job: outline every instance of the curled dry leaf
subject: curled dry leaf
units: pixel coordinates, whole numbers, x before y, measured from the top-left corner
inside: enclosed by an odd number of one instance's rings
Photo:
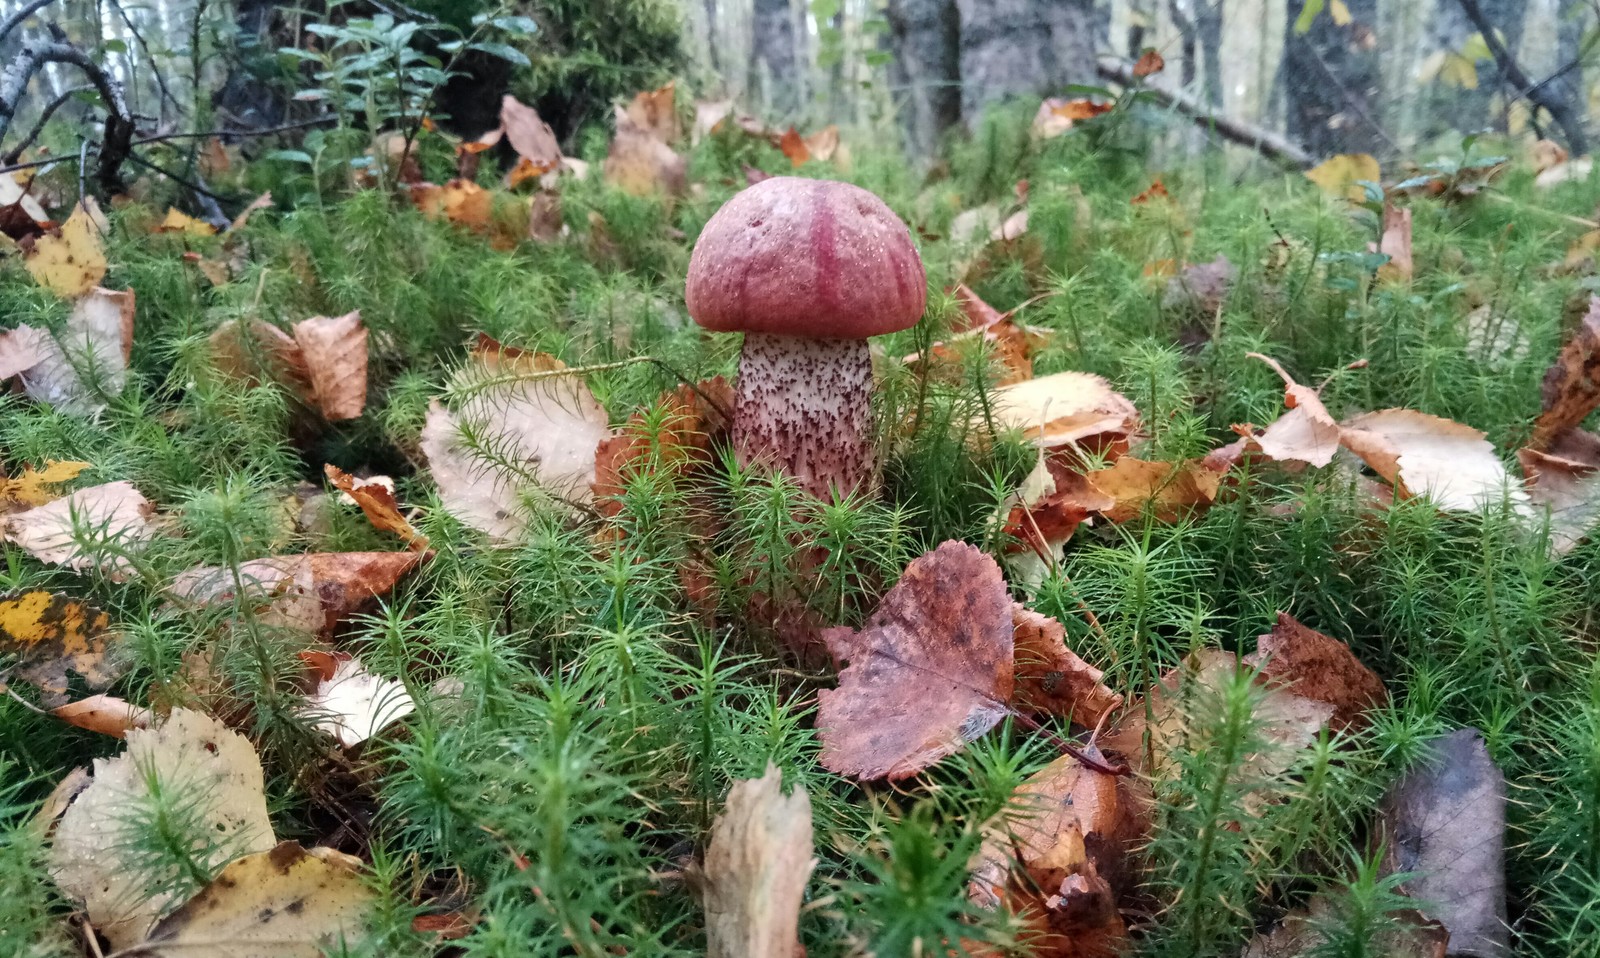
[[[234,857],[271,848],[275,842],[266,807],[262,767],[251,743],[210,716],[176,707],[157,729],[130,729],[123,754],[94,762],[93,783],[74,800],[57,825],[49,856],[50,875],[65,894],[83,903],[92,924],[118,950],[140,943],[154,922],[180,900],[171,887],[175,875],[151,875],[131,830],[138,827],[129,811],[151,802],[151,776],[165,795],[182,797],[188,818],[206,831],[203,842],[197,835],[192,849],[205,869],[216,869]]]
[[[598,445],[612,435],[606,413],[578,376],[560,374],[565,365],[549,355],[479,350],[459,382],[469,395],[454,413],[437,401],[431,403],[420,441],[445,509],[469,526],[500,540],[516,540],[526,521],[523,496],[534,488],[555,499],[584,504],[591,500]],[[463,436],[463,425],[476,442],[470,446]]]
[[[1073,722],[1093,728],[1107,715],[1121,705],[1122,697],[1102,684],[1103,672],[1090,665],[1065,646],[1066,629],[1055,619],[1015,603],[1013,607],[1015,703],[1019,709],[1071,718]]]
[[[426,549],[429,540],[417,531],[402,514],[391,483],[387,485],[375,479],[369,480],[353,476],[331,464],[325,464],[325,474],[332,484],[358,505],[374,527],[400,536],[412,550]]]
[[[1107,958],[1126,949],[1126,932],[1116,904],[1117,887],[1128,874],[1127,856],[1143,831],[1142,819],[1120,778],[1082,765],[1073,755],[1060,757],[1020,785],[1007,810],[984,825],[983,844],[969,862],[968,899],[983,909],[1004,908],[1021,919],[1029,933],[1030,953],[1038,958]]]
[[[12,506],[40,506],[59,498],[61,493],[52,487],[69,482],[84,470],[92,467],[88,462],[47,460],[43,469],[25,466],[21,474],[9,479],[0,479],[0,512],[9,511]]]
[[[94,289],[104,277],[108,266],[103,246],[102,231],[96,221],[103,218],[92,200],[81,200],[59,229],[37,236],[25,254],[25,266],[36,282],[65,299],[76,299]]]
[[[17,353],[32,353],[36,363],[18,370],[29,397],[73,415],[94,416],[105,409],[105,398],[119,395],[125,385],[132,346],[135,305],[134,292],[92,288],[77,300],[60,334],[55,337],[18,327],[0,347],[0,364],[4,364],[11,338],[22,335]]]
[[[221,324],[211,335],[208,341],[212,361],[218,372],[227,377],[254,386],[266,381],[278,382],[308,401],[310,392],[309,375],[300,347],[292,337],[274,325],[261,320],[237,320]]]
[[[1542,411],[1536,422],[1527,447],[1537,451],[1545,451],[1566,432],[1580,425],[1600,402],[1600,296],[1591,296],[1587,312],[1544,376],[1541,389]]]
[[[802,958],[805,952],[797,937],[798,916],[808,880],[815,866],[811,806],[805,790],[797,784],[788,797],[782,794],[780,771],[770,763],[762,778],[735,783],[712,829],[703,869],[708,958]]]
[[[1089,473],[1088,479],[1095,490],[1113,501],[1113,505],[1100,513],[1113,523],[1127,522],[1148,512],[1161,522],[1172,522],[1198,508],[1209,507],[1216,499],[1220,490],[1221,474],[1208,468],[1202,460],[1191,460],[1179,463],[1141,460],[1130,456],[1122,456],[1110,467]]]
[[[1061,135],[1072,129],[1076,123],[1111,111],[1115,104],[1111,102],[1099,102],[1085,98],[1070,99],[1058,98],[1046,98],[1040,105],[1032,121],[1031,132],[1036,139],[1050,139]]]
[[[637,126],[626,112],[619,109],[616,115],[617,130],[603,167],[603,176],[607,183],[625,192],[639,196],[660,195],[677,196],[687,192],[687,160],[649,130]]]
[[[1425,914],[1438,920],[1449,933],[1450,954],[1497,958],[1509,954],[1504,865],[1506,783],[1477,730],[1465,727],[1433,741],[1429,753],[1394,786],[1384,803],[1383,824],[1386,874],[1408,873],[1401,889],[1417,900]]]
[[[1390,260],[1378,268],[1377,278],[1395,282],[1409,283],[1413,279],[1414,267],[1412,248],[1412,212],[1410,208],[1400,208],[1386,201],[1383,208],[1381,241],[1374,247],[1374,251],[1387,255]]]
[[[505,137],[521,160],[527,161],[536,171],[535,177],[559,167],[562,156],[558,141],[551,127],[543,121],[535,109],[520,102],[510,95],[505,95],[502,100],[500,118]]]
[[[488,232],[491,226],[493,207],[493,195],[473,181],[459,178],[450,180],[442,186],[429,183],[419,183],[410,185],[409,194],[414,205],[428,218],[446,221],[458,226],[480,233]]]
[[[312,721],[312,727],[331,735],[343,747],[352,748],[374,736],[385,727],[413,712],[415,705],[403,683],[385,679],[368,672],[360,660],[345,653],[301,652],[301,658],[318,671],[316,686],[307,698],[305,713]]]
[[[1323,467],[1330,464],[1340,445],[1341,429],[1323,404],[1317,391],[1294,381],[1276,360],[1258,353],[1247,354],[1269,365],[1285,383],[1285,403],[1289,410],[1254,438],[1254,442],[1263,454],[1278,462],[1302,462],[1312,466]]]
[[[310,553],[262,558],[241,563],[237,569],[246,600],[257,603],[261,623],[328,638],[342,621],[366,607],[374,598],[387,594],[402,576],[414,569],[428,554],[415,552],[352,552],[348,553]],[[233,569],[221,565],[192,568],[177,575],[167,589],[181,599],[204,605],[230,605],[238,598]]]
[[[1548,513],[1550,548],[1555,555],[1565,555],[1578,545],[1600,521],[1600,460],[1592,457],[1574,458],[1526,449],[1519,450],[1518,456],[1525,478],[1525,486],[1532,506]]]
[[[170,206],[164,219],[152,228],[153,233],[175,233],[199,237],[211,236],[217,234],[217,228],[211,224],[188,215]]]
[[[52,708],[50,712],[55,717],[71,725],[117,738],[124,738],[128,730],[149,728],[153,720],[153,714],[147,709],[135,706],[124,699],[109,695],[100,694]]]
[[[361,860],[329,848],[304,849],[291,840],[231,862],[189,901],[157,923],[137,951],[152,958],[189,958],[198,953],[218,953],[218,943],[225,942],[227,958],[320,958],[342,944],[359,940],[376,895],[363,877]]]
[[[0,661],[8,662],[11,672],[0,671],[0,690],[4,690],[8,676],[24,680],[40,688],[49,704],[63,704],[68,686],[68,670],[79,673],[90,688],[103,688],[115,678],[116,670],[109,649],[114,636],[107,613],[81,600],[45,590],[34,590],[0,595]]]
[[[1525,500],[1525,494],[1516,486],[1482,431],[1454,421],[1406,409],[1388,409],[1358,416],[1341,424],[1341,443],[1406,496],[1427,496],[1441,509],[1449,511],[1478,511],[1509,496],[1514,501]]]
[[[0,332],[0,381],[8,380],[40,364],[45,357],[47,350],[55,348],[47,332],[20,323],[17,328]]]
[[[1258,637],[1256,652],[1243,660],[1246,664],[1256,668],[1266,678],[1287,688],[1295,694],[1334,707],[1330,726],[1337,731],[1369,724],[1367,712],[1388,702],[1388,694],[1380,678],[1354,655],[1347,644],[1305,626],[1288,614],[1280,612],[1273,630]]]
[[[130,482],[120,481],[84,488],[49,503],[0,519],[0,539],[14,543],[45,563],[61,565],[82,573],[93,567],[116,579],[132,572],[124,553],[135,552],[156,534],[150,519],[155,507]]]
[[[730,98],[721,100],[704,100],[695,102],[695,116],[691,132],[691,143],[696,146],[705,138],[721,128],[725,119],[734,111],[734,100]]]
[[[669,146],[675,146],[681,137],[681,131],[676,110],[675,82],[670,81],[656,90],[638,92],[624,108],[624,112],[634,125]]]
[[[957,284],[952,291],[962,309],[962,321],[955,324],[951,339],[931,344],[928,357],[934,369],[948,369],[958,374],[964,349],[981,342],[998,362],[1001,370],[996,385],[1010,386],[1033,378],[1033,355],[1047,344],[1052,333],[1047,329],[1020,324],[1011,318],[1014,311],[1003,314],[983,301],[964,284]],[[903,361],[915,367],[924,361],[923,354],[907,355]]]
[[[863,780],[908,778],[990,730],[1006,716],[1014,687],[1012,604],[995,560],[968,544],[950,541],[912,561],[860,631],[845,626],[826,630],[822,636],[835,660],[850,663],[840,672],[838,689],[820,691],[817,723],[822,744],[820,762],[829,770]]]
[[[1133,403],[1112,388],[1104,378],[1092,374],[1069,371],[1029,380],[996,390],[993,395],[993,416],[996,427],[1022,430],[1024,437],[1046,450],[1075,446],[1103,453],[1125,451],[1139,427],[1138,411]]]
[[[1005,521],[1003,530],[1011,541],[1010,552],[1055,553],[1059,559],[1061,545],[1068,541],[1081,523],[1091,516],[1115,508],[1116,500],[1097,489],[1086,476],[1056,455],[1045,455],[1041,449],[1036,467],[1003,506]]]
[[[776,146],[791,160],[792,166],[797,168],[810,161],[827,162],[840,148],[840,135],[836,125],[830,125],[822,129],[803,136],[792,126],[777,139]]]
[[[1146,48],[1135,63],[1132,72],[1135,77],[1147,77],[1162,71],[1165,65],[1164,58],[1155,48]]]
[[[315,317],[296,323],[292,328],[292,336],[300,351],[301,362],[309,380],[311,402],[327,420],[335,421],[360,417],[366,401],[368,364],[368,332],[361,322],[359,310],[339,317]]]

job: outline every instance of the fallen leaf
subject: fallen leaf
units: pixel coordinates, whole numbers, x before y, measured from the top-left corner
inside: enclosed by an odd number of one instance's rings
[[[429,409],[420,441],[445,509],[465,524],[500,540],[516,540],[527,520],[522,498],[533,485],[558,502],[590,503],[599,443],[612,435],[606,413],[579,378],[569,375],[548,375],[565,368],[557,359],[539,354],[539,363],[517,356],[507,369],[500,353],[477,354],[461,380],[470,394],[453,414],[435,399]],[[464,428],[478,443],[470,445],[463,436]]]
[[[1212,262],[1187,265],[1168,279],[1162,301],[1162,309],[1192,312],[1208,318],[1219,313],[1237,276],[1237,270],[1224,254],[1219,254]]]
[[[1065,626],[1053,618],[1017,605],[1013,605],[1015,702],[1019,709],[1071,718],[1076,723],[1094,729],[1106,715],[1121,706],[1122,697],[1103,685],[1103,672],[1091,666],[1065,646]]]
[[[1129,202],[1133,205],[1147,205],[1157,201],[1170,201],[1171,197],[1162,179],[1158,177],[1145,190],[1133,197]]]
[[[1169,671],[1148,693],[1143,707],[1137,701],[1121,712],[1118,722],[1100,739],[1101,749],[1122,754],[1137,771],[1163,780],[1173,772],[1174,753],[1180,749],[1206,748],[1206,738],[1194,730],[1213,718],[1210,712],[1226,683],[1232,681],[1241,665],[1232,653],[1214,649],[1203,649],[1191,654],[1182,665]],[[1258,675],[1255,680],[1264,686],[1253,712],[1259,741],[1235,772],[1235,782],[1257,787],[1274,781],[1296,766],[1305,749],[1315,741],[1334,713],[1334,707],[1268,684]]]
[[[316,317],[296,323],[292,328],[292,336],[300,351],[301,362],[309,378],[311,403],[330,421],[354,419],[362,414],[366,402],[368,370],[368,331],[361,322],[359,310],[335,318]]]
[[[487,233],[491,227],[493,198],[490,192],[472,181],[458,178],[450,180],[442,186],[429,183],[410,184],[409,195],[414,205],[428,218],[445,220],[453,224],[476,232]]]
[[[662,195],[677,196],[687,191],[687,160],[650,132],[635,125],[625,112],[619,109],[617,113],[617,129],[603,166],[603,175],[606,183],[628,193],[638,196]]]
[[[706,137],[718,130],[723,124],[725,119],[733,112],[734,106],[733,98],[721,100],[704,100],[695,102],[695,116],[691,133],[691,143],[696,146]]]
[[[1477,730],[1464,727],[1433,741],[1428,753],[1397,782],[1385,799],[1382,818],[1386,874],[1408,873],[1400,889],[1418,901],[1424,914],[1439,921],[1448,932],[1451,955],[1500,956],[1510,954],[1504,866],[1506,782]]]
[[[183,899],[175,886],[179,874],[150,874],[149,858],[141,854],[134,811],[152,804],[151,778],[158,782],[166,803],[182,800],[186,819],[205,833],[192,836],[189,850],[201,868],[218,869],[231,858],[271,848],[275,841],[267,812],[261,763],[249,741],[203,713],[175,707],[159,728],[128,730],[125,751],[111,759],[95,759],[92,784],[68,807],[55,832],[49,855],[50,875],[65,894],[83,904],[95,929],[118,951],[139,943],[158,918]]]
[[[815,865],[811,806],[806,791],[798,784],[784,797],[779,769],[769,763],[762,778],[737,782],[729,792],[725,808],[713,824],[703,870],[708,958],[800,958],[805,952],[798,939],[798,918],[807,884]]]
[[[722,410],[731,410],[735,402],[732,387],[721,376],[690,386],[684,385],[663,395],[655,405],[664,412],[636,412],[617,434],[601,440],[596,452],[595,476],[592,486],[597,507],[604,516],[617,516],[622,510],[621,498],[630,480],[641,474],[683,475],[698,465],[710,465],[712,445],[730,428]]]
[[[124,553],[136,552],[157,532],[150,520],[155,506],[126,480],[82,488],[60,499],[0,519],[0,537],[20,547],[42,562],[63,566],[81,572],[95,567],[115,579],[128,575],[132,570]]]
[[[19,373],[29,396],[71,415],[94,416],[105,408],[105,398],[119,395],[125,386],[132,345],[135,302],[133,290],[122,291],[94,288],[78,298],[59,336],[38,338],[33,343],[40,361]]]
[[[640,92],[625,106],[624,112],[635,127],[648,133],[668,146],[676,145],[681,136],[681,132],[676,111],[675,82],[670,81],[656,90]]]
[[[59,498],[61,494],[52,487],[69,482],[85,469],[92,468],[88,462],[47,460],[44,469],[37,470],[31,466],[24,466],[21,475],[8,479],[0,479],[0,501],[25,506],[40,506]]]
[[[1514,501],[1526,499],[1480,431],[1454,421],[1406,409],[1388,409],[1358,416],[1341,424],[1341,444],[1364,460],[1380,477],[1395,485],[1403,496],[1428,496],[1441,509],[1449,511],[1477,511],[1508,496]]]
[[[528,238],[538,243],[548,243],[555,242],[568,232],[564,219],[560,193],[541,190],[530,197],[529,210]]]
[[[500,116],[506,139],[521,159],[525,159],[542,173],[555,169],[560,165],[561,149],[552,128],[544,122],[535,109],[520,102],[508,94],[503,97]]]
[[[412,550],[424,550],[428,544],[428,539],[419,533],[402,514],[391,485],[352,476],[332,464],[326,464],[324,471],[330,482],[359,506],[373,526],[379,530],[391,532],[401,537]]]
[[[221,324],[210,336],[208,341],[212,362],[219,373],[253,387],[267,381],[278,382],[309,403],[309,375],[299,344],[287,333],[266,321],[241,319]]]
[[[1527,448],[1542,452],[1569,430],[1579,426],[1600,403],[1600,296],[1590,296],[1588,310],[1545,374],[1541,385],[1542,411],[1535,423]]]
[[[213,225],[185,214],[173,207],[169,207],[166,215],[162,221],[151,229],[154,233],[177,233],[200,237],[216,235],[217,229]]]
[[[1143,78],[1161,72],[1165,65],[1164,58],[1155,48],[1146,48],[1134,65],[1132,72],[1135,77]]]
[[[230,232],[235,232],[243,229],[253,214],[262,210],[272,208],[274,204],[272,193],[268,191],[255,198],[233,219],[230,225]],[[229,242],[233,242],[234,238],[230,237]]]
[[[1302,462],[1315,467],[1324,467],[1330,464],[1340,445],[1342,434],[1341,428],[1324,406],[1317,391],[1297,383],[1276,360],[1258,353],[1246,354],[1269,365],[1285,383],[1285,403],[1289,410],[1253,438],[1262,453],[1277,462]]]
[[[1031,124],[1031,134],[1038,139],[1050,139],[1061,135],[1073,128],[1076,123],[1111,111],[1115,104],[1111,102],[1099,102],[1084,98],[1071,99],[1047,98],[1040,105]]]
[[[1089,516],[1114,508],[1116,501],[1096,488],[1075,465],[1064,461],[1062,455],[1047,455],[1040,449],[1037,464],[1014,493],[1003,502],[1000,512],[1004,519],[1002,530],[1009,540],[1007,562],[1023,581],[1030,583],[1042,581],[1052,565],[1064,559],[1064,545]]]
[[[102,234],[95,224],[93,211],[81,200],[58,231],[47,232],[37,237],[25,256],[25,266],[36,282],[64,299],[75,299],[95,288],[105,276],[108,266],[103,247]]]
[[[1550,548],[1555,555],[1565,555],[1577,546],[1600,522],[1600,462],[1569,458],[1524,448],[1517,453],[1525,478],[1525,487],[1532,505],[1548,513]]]
[[[117,738],[124,738],[128,730],[149,728],[153,721],[153,714],[147,709],[137,707],[121,698],[103,694],[98,694],[50,709],[53,716],[71,725]]]
[[[312,727],[331,735],[343,748],[352,748],[374,736],[385,727],[413,712],[416,706],[402,682],[384,679],[367,671],[359,659],[346,653],[321,653],[328,661],[313,660],[312,664],[319,669],[318,683],[307,698],[305,713],[312,721]],[[302,660],[310,654],[302,653]]]
[[[1359,184],[1363,181],[1375,183],[1381,181],[1381,172],[1378,162],[1369,154],[1339,154],[1331,157],[1305,173],[1306,177],[1329,195],[1346,199],[1354,203],[1365,202],[1365,188]]]
[[[1309,628],[1287,614],[1280,612],[1273,630],[1257,638],[1257,651],[1243,660],[1272,682],[1280,683],[1295,694],[1334,707],[1330,726],[1337,731],[1369,725],[1368,713],[1388,702],[1388,694],[1381,680],[1353,654],[1347,644]]]
[[[1097,451],[1126,448],[1139,427],[1138,411],[1132,402],[1112,388],[1107,380],[1097,375],[1068,371],[1025,381],[995,390],[992,397],[992,414],[996,427],[1021,430],[1024,438],[1046,450],[1077,446]]]
[[[1318,958],[1329,953],[1331,943],[1323,930],[1330,927],[1347,927],[1350,916],[1342,912],[1341,899],[1323,894],[1312,896],[1306,909],[1297,909],[1286,915],[1281,922],[1268,931],[1258,933],[1245,947],[1242,958]],[[1450,934],[1438,923],[1427,919],[1414,909],[1386,913],[1383,926],[1371,937],[1372,954],[1392,958],[1446,958]]]
[[[1389,261],[1378,268],[1377,274],[1380,279],[1396,282],[1408,283],[1413,279],[1414,267],[1412,248],[1412,212],[1410,208],[1400,208],[1386,201],[1383,209],[1381,238],[1374,251],[1389,256]]]
[[[1568,160],[1569,154],[1560,144],[1547,138],[1543,138],[1534,142],[1530,148],[1530,152],[1534,171],[1536,175]]]
[[[986,910],[1004,908],[1023,922],[1031,956],[1038,958],[1110,958],[1127,950],[1126,932],[1117,907],[1117,893],[1110,879],[1120,879],[1128,870],[1125,859],[1142,830],[1130,798],[1116,777],[1082,765],[1074,755],[1060,757],[1024,782],[1012,796],[1007,809],[984,825],[982,845],[969,861],[968,899]]]
[[[19,180],[22,170],[8,174],[0,174],[0,207],[14,208],[26,225],[31,223],[30,233],[38,233],[38,226],[48,222],[50,218],[37,199],[29,193],[34,180],[30,176],[25,180]],[[12,235],[15,240],[21,236]]]
[[[186,958],[203,953],[220,954],[219,943],[224,943],[227,958],[320,958],[342,944],[359,940],[377,895],[363,877],[361,860],[329,848],[303,849],[297,842],[289,841],[228,863],[204,889],[153,927],[137,951],[152,958]]]
[[[58,350],[47,332],[22,324],[14,329],[0,332],[0,383],[40,364],[48,353]]]
[[[353,552],[349,553],[310,553],[269,557],[242,562],[236,570],[245,595],[239,596],[233,568],[221,566],[196,567],[178,574],[167,588],[176,597],[204,605],[230,605],[241,598],[254,606],[262,624],[305,632],[328,639],[340,623],[366,607],[374,598],[387,594],[402,576],[414,569],[427,555],[419,552]]]
[[[912,561],[860,630],[843,627],[827,629],[822,636],[835,660],[844,663],[837,690],[820,690],[817,724],[822,745],[819,762],[831,771],[863,780],[908,778],[990,730],[1006,716],[1014,687],[1011,602],[998,566],[988,555],[965,543],[950,541]]]
[[[1160,522],[1173,522],[1196,508],[1207,507],[1215,501],[1220,489],[1221,474],[1208,469],[1200,459],[1178,463],[1144,460],[1123,455],[1110,467],[1089,473],[1088,478],[1094,489],[1115,502],[1101,513],[1110,522],[1123,523],[1144,515],[1147,510]]]
[[[1557,163],[1539,173],[1534,180],[1534,187],[1541,190],[1548,190],[1567,183],[1584,182],[1589,179],[1593,168],[1593,160],[1587,155]]]
[[[27,681],[44,692],[47,704],[62,704],[68,687],[68,670],[78,673],[90,688],[104,688],[117,674],[109,650],[113,637],[108,614],[82,600],[40,589],[0,595],[0,662],[5,662],[8,671],[0,672],[0,690],[5,689],[7,676]]]

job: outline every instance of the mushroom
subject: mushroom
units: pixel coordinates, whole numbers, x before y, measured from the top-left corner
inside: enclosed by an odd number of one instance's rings
[[[711,217],[693,249],[685,295],[689,313],[699,325],[715,332],[743,332],[732,439],[740,464],[762,463],[793,476],[806,491],[817,498],[849,495],[874,481],[876,467],[871,431],[872,363],[867,338],[909,328],[921,318],[926,302],[926,275],[907,226],[876,195],[847,183],[774,176],[738,193]]]

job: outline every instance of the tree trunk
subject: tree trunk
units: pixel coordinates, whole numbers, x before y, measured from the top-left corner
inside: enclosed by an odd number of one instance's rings
[[[767,104],[779,115],[789,117],[797,111],[799,104],[799,45],[791,0],[753,0],[752,21],[754,60],[761,82],[752,86],[763,89]]]
[[[1558,7],[1557,51],[1555,69],[1559,70],[1569,64],[1574,64],[1572,68],[1549,83],[1550,97],[1557,102],[1567,104],[1569,110],[1577,116],[1583,116],[1585,112],[1585,88],[1582,63],[1580,57],[1587,20],[1577,12],[1586,6],[1583,0],[1561,0]]]
[[[1204,101],[1216,108],[1222,108],[1224,101],[1224,86],[1221,56],[1223,37],[1223,0],[1198,0],[1198,7],[1195,12],[1197,31],[1201,55],[1203,60]]]
[[[704,8],[707,26],[706,30],[708,59],[713,74],[720,74],[722,69],[719,56],[718,27],[719,20],[717,0],[704,0]]]
[[[1287,133],[1315,157],[1339,153],[1381,153],[1390,140],[1376,121],[1380,85],[1375,53],[1378,44],[1371,25],[1376,22],[1376,0],[1347,0],[1352,22],[1340,27],[1325,8],[1315,16],[1307,33],[1296,33],[1295,24],[1306,4],[1304,0],[1288,0],[1282,75],[1285,89]]]
[[[890,26],[888,41],[891,53],[890,78],[898,100],[904,104],[901,114],[912,156],[931,157],[942,133],[961,121],[960,23],[955,0],[888,0],[886,16]]]
[[[1094,76],[1092,0],[957,0],[960,22],[960,52],[963,114],[969,125],[977,120],[984,106],[1014,94],[1035,95],[1051,93],[1067,83],[1091,83]]]

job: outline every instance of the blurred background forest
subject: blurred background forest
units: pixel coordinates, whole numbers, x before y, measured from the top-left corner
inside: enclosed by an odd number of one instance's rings
[[[767,120],[807,128],[830,122],[868,132],[896,122],[912,155],[927,162],[950,131],[970,131],[985,109],[1012,96],[1036,107],[1039,96],[1084,96],[1126,72],[1145,49],[1158,51],[1169,66],[1148,84],[1163,95],[1144,146],[1166,156],[1192,152],[1207,140],[1188,119],[1233,121],[1250,136],[1277,133],[1315,159],[1342,151],[1388,158],[1459,149],[1460,137],[1487,131],[1556,139],[1576,155],[1585,153],[1600,37],[1600,4],[1592,0],[1099,0],[533,0],[495,5],[485,0],[344,3],[178,0],[4,0],[2,58],[12,66],[26,44],[58,39],[83,50],[124,86],[140,130],[257,129],[313,119],[328,106],[305,93],[317,40],[307,24],[385,13],[415,29],[402,43],[460,72],[430,108],[469,136],[493,125],[501,92],[530,101],[569,146],[585,124],[607,120],[611,103],[677,75],[701,98],[729,97]],[[0,109],[21,128],[44,111],[90,115],[104,108],[82,71],[70,61],[45,63],[32,90],[0,89]],[[527,17],[528,25],[491,49],[452,50],[446,37],[470,35],[486,15]]]

